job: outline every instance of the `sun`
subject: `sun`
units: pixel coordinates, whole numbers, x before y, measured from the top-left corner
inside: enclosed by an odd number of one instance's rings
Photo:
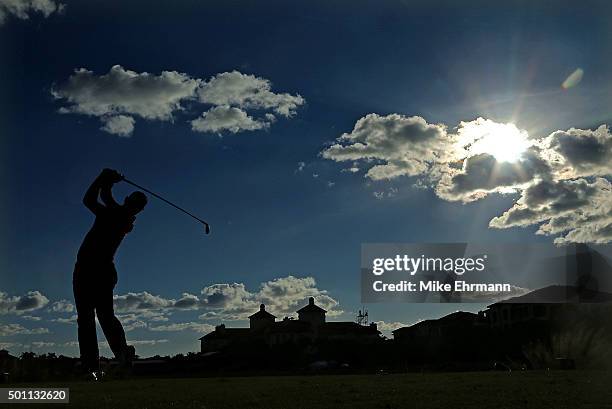
[[[486,153],[492,155],[499,162],[516,162],[531,144],[526,130],[520,130],[514,123],[498,123],[487,119],[480,118],[470,122],[462,122],[458,132],[458,144],[465,152],[469,156]]]

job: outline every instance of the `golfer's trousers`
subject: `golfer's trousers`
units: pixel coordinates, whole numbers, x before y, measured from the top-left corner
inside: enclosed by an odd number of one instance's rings
[[[113,289],[116,283],[116,273],[112,264],[103,268],[97,266],[88,268],[77,262],[73,279],[73,290],[77,312],[78,338],[82,365],[88,370],[97,370],[99,366],[99,353],[96,329],[95,316],[96,316],[112,351],[116,357],[120,357],[126,348],[125,332],[120,322],[114,313],[113,302]]]

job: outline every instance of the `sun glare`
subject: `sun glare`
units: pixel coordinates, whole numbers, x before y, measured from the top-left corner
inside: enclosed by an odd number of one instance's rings
[[[519,129],[512,123],[499,123],[481,118],[474,121],[462,123],[458,132],[459,136],[459,145],[471,156],[478,154],[486,153],[494,156],[497,161],[502,162],[516,162],[530,145],[527,132]]]

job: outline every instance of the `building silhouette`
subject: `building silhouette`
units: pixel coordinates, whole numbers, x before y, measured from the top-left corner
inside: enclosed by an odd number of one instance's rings
[[[358,344],[382,341],[381,333],[378,331],[376,323],[361,325],[355,322],[326,322],[326,310],[316,305],[314,297],[310,297],[307,305],[297,310],[298,319],[286,317],[282,320],[276,322],[276,317],[267,311],[264,304],[260,304],[260,310],[249,316],[249,328],[228,328],[223,324],[216,326],[215,330],[199,338],[203,353],[242,348],[256,344],[262,344],[270,347],[292,345],[307,345],[322,342],[347,341]]]

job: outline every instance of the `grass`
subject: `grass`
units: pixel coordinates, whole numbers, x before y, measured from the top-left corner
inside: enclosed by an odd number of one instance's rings
[[[278,408],[365,408],[413,408],[417,409],[442,408],[458,408],[499,409],[512,408],[597,409],[612,408],[611,372],[563,371],[541,372],[521,372],[441,373],[377,375],[277,376],[248,377],[114,380],[97,383],[76,382],[18,385],[24,386],[70,387],[70,405],[53,405],[73,408],[112,409],[129,408],[204,408],[208,409],[253,408],[273,409]],[[29,405],[18,405],[23,408]]]

